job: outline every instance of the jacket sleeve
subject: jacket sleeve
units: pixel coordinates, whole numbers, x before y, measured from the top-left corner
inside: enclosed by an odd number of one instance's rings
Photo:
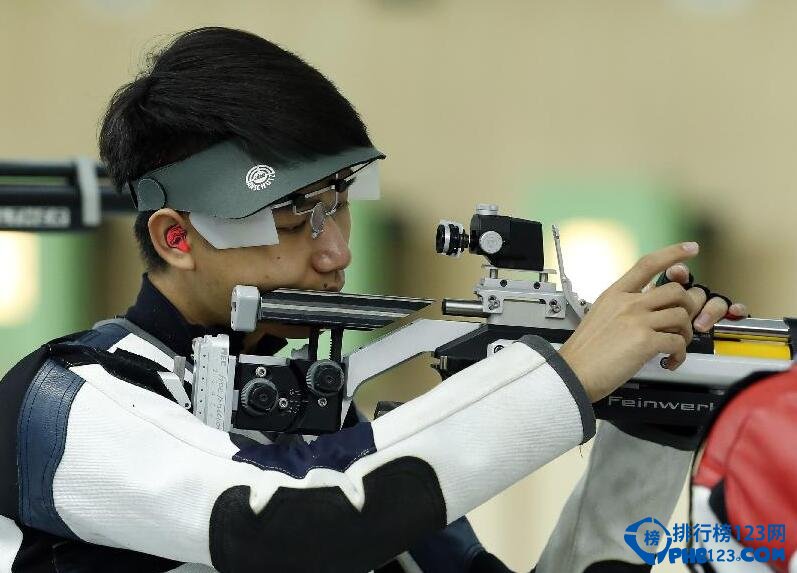
[[[400,562],[407,558],[411,559],[414,566],[404,566],[404,571],[418,571],[441,573],[512,573],[499,559],[484,548],[466,517],[461,517],[443,529],[427,536],[411,548],[409,552],[399,557]]]
[[[625,542],[626,528],[643,518],[653,517],[666,526],[673,512],[688,474],[693,452],[641,439],[622,431],[610,423],[603,422],[598,431],[586,470],[568,499],[552,534],[535,569],[535,573],[643,573],[652,570]]]
[[[370,423],[360,424],[300,446],[252,445],[239,450],[227,434],[207,427],[182,408],[164,398],[114,377],[99,364],[68,366],[52,359],[45,363],[28,388],[19,417],[18,450],[20,517],[26,525],[66,537],[142,552],[184,562],[203,563],[224,572],[275,571],[367,571],[389,560],[429,533],[439,530],[513,483],[594,434],[594,414],[582,386],[558,354],[543,339],[530,336],[448,379],[431,391]]]

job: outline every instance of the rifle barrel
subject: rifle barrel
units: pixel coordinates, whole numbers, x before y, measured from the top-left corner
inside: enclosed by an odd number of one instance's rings
[[[715,336],[723,338],[752,338],[789,342],[789,328],[783,320],[771,319],[747,318],[736,321],[730,320],[723,320],[715,325]]]

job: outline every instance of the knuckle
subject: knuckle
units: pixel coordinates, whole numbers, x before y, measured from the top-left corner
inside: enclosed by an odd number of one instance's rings
[[[651,355],[661,351],[659,347],[658,341],[653,337],[648,336],[638,345],[646,354]]]
[[[616,307],[625,308],[629,305],[629,300],[634,297],[626,296],[630,293],[614,292],[606,299],[611,301],[611,304],[618,306]]]
[[[638,295],[640,296],[630,297],[624,301],[624,310],[627,312],[636,313],[641,311],[646,312],[647,310],[647,305],[645,300],[642,295]]]
[[[661,287],[664,291],[668,297],[677,297],[679,292],[682,288],[680,284],[676,282],[669,282]]]
[[[725,300],[717,297],[713,297],[709,302],[712,304],[713,308],[717,310],[718,314],[726,312],[728,308],[728,306]]]
[[[692,287],[688,292],[694,301],[698,304],[702,306],[707,302],[707,298],[705,293],[701,288]]]
[[[682,288],[682,291],[677,294],[677,298],[678,302],[680,308],[684,308],[686,310],[690,310],[694,305],[694,301],[686,290]]]
[[[636,266],[641,271],[648,273],[653,273],[657,267],[655,257],[651,254],[647,254],[639,259]]]
[[[650,336],[649,330],[640,326],[638,326],[632,330],[632,335],[631,335],[635,345],[646,347],[650,346],[652,342],[653,337]]]
[[[667,283],[670,287],[672,292],[678,297],[682,298],[686,295],[686,291],[682,284],[676,282]]]

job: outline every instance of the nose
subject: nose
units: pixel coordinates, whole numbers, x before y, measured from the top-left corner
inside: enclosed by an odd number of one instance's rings
[[[326,218],[323,232],[313,241],[313,251],[311,259],[311,264],[316,271],[323,274],[345,269],[351,263],[351,252],[348,245],[348,237],[332,216]]]

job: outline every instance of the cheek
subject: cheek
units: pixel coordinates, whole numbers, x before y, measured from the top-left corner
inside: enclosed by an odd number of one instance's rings
[[[350,211],[348,208],[339,213],[339,216],[334,219],[342,235],[348,243],[350,238],[351,226],[351,218]]]
[[[208,289],[205,294],[216,298],[220,296],[226,296],[231,290],[230,282],[233,280],[231,275],[236,265],[235,256],[226,250],[210,251],[203,259],[201,266],[197,265],[197,269],[201,274],[201,289]]]
[[[289,287],[302,282],[307,266],[307,253],[298,245],[292,245],[290,241],[283,240],[279,245],[238,249],[230,258],[223,267],[222,273],[227,287],[231,288],[238,284],[251,284],[266,289]]]

